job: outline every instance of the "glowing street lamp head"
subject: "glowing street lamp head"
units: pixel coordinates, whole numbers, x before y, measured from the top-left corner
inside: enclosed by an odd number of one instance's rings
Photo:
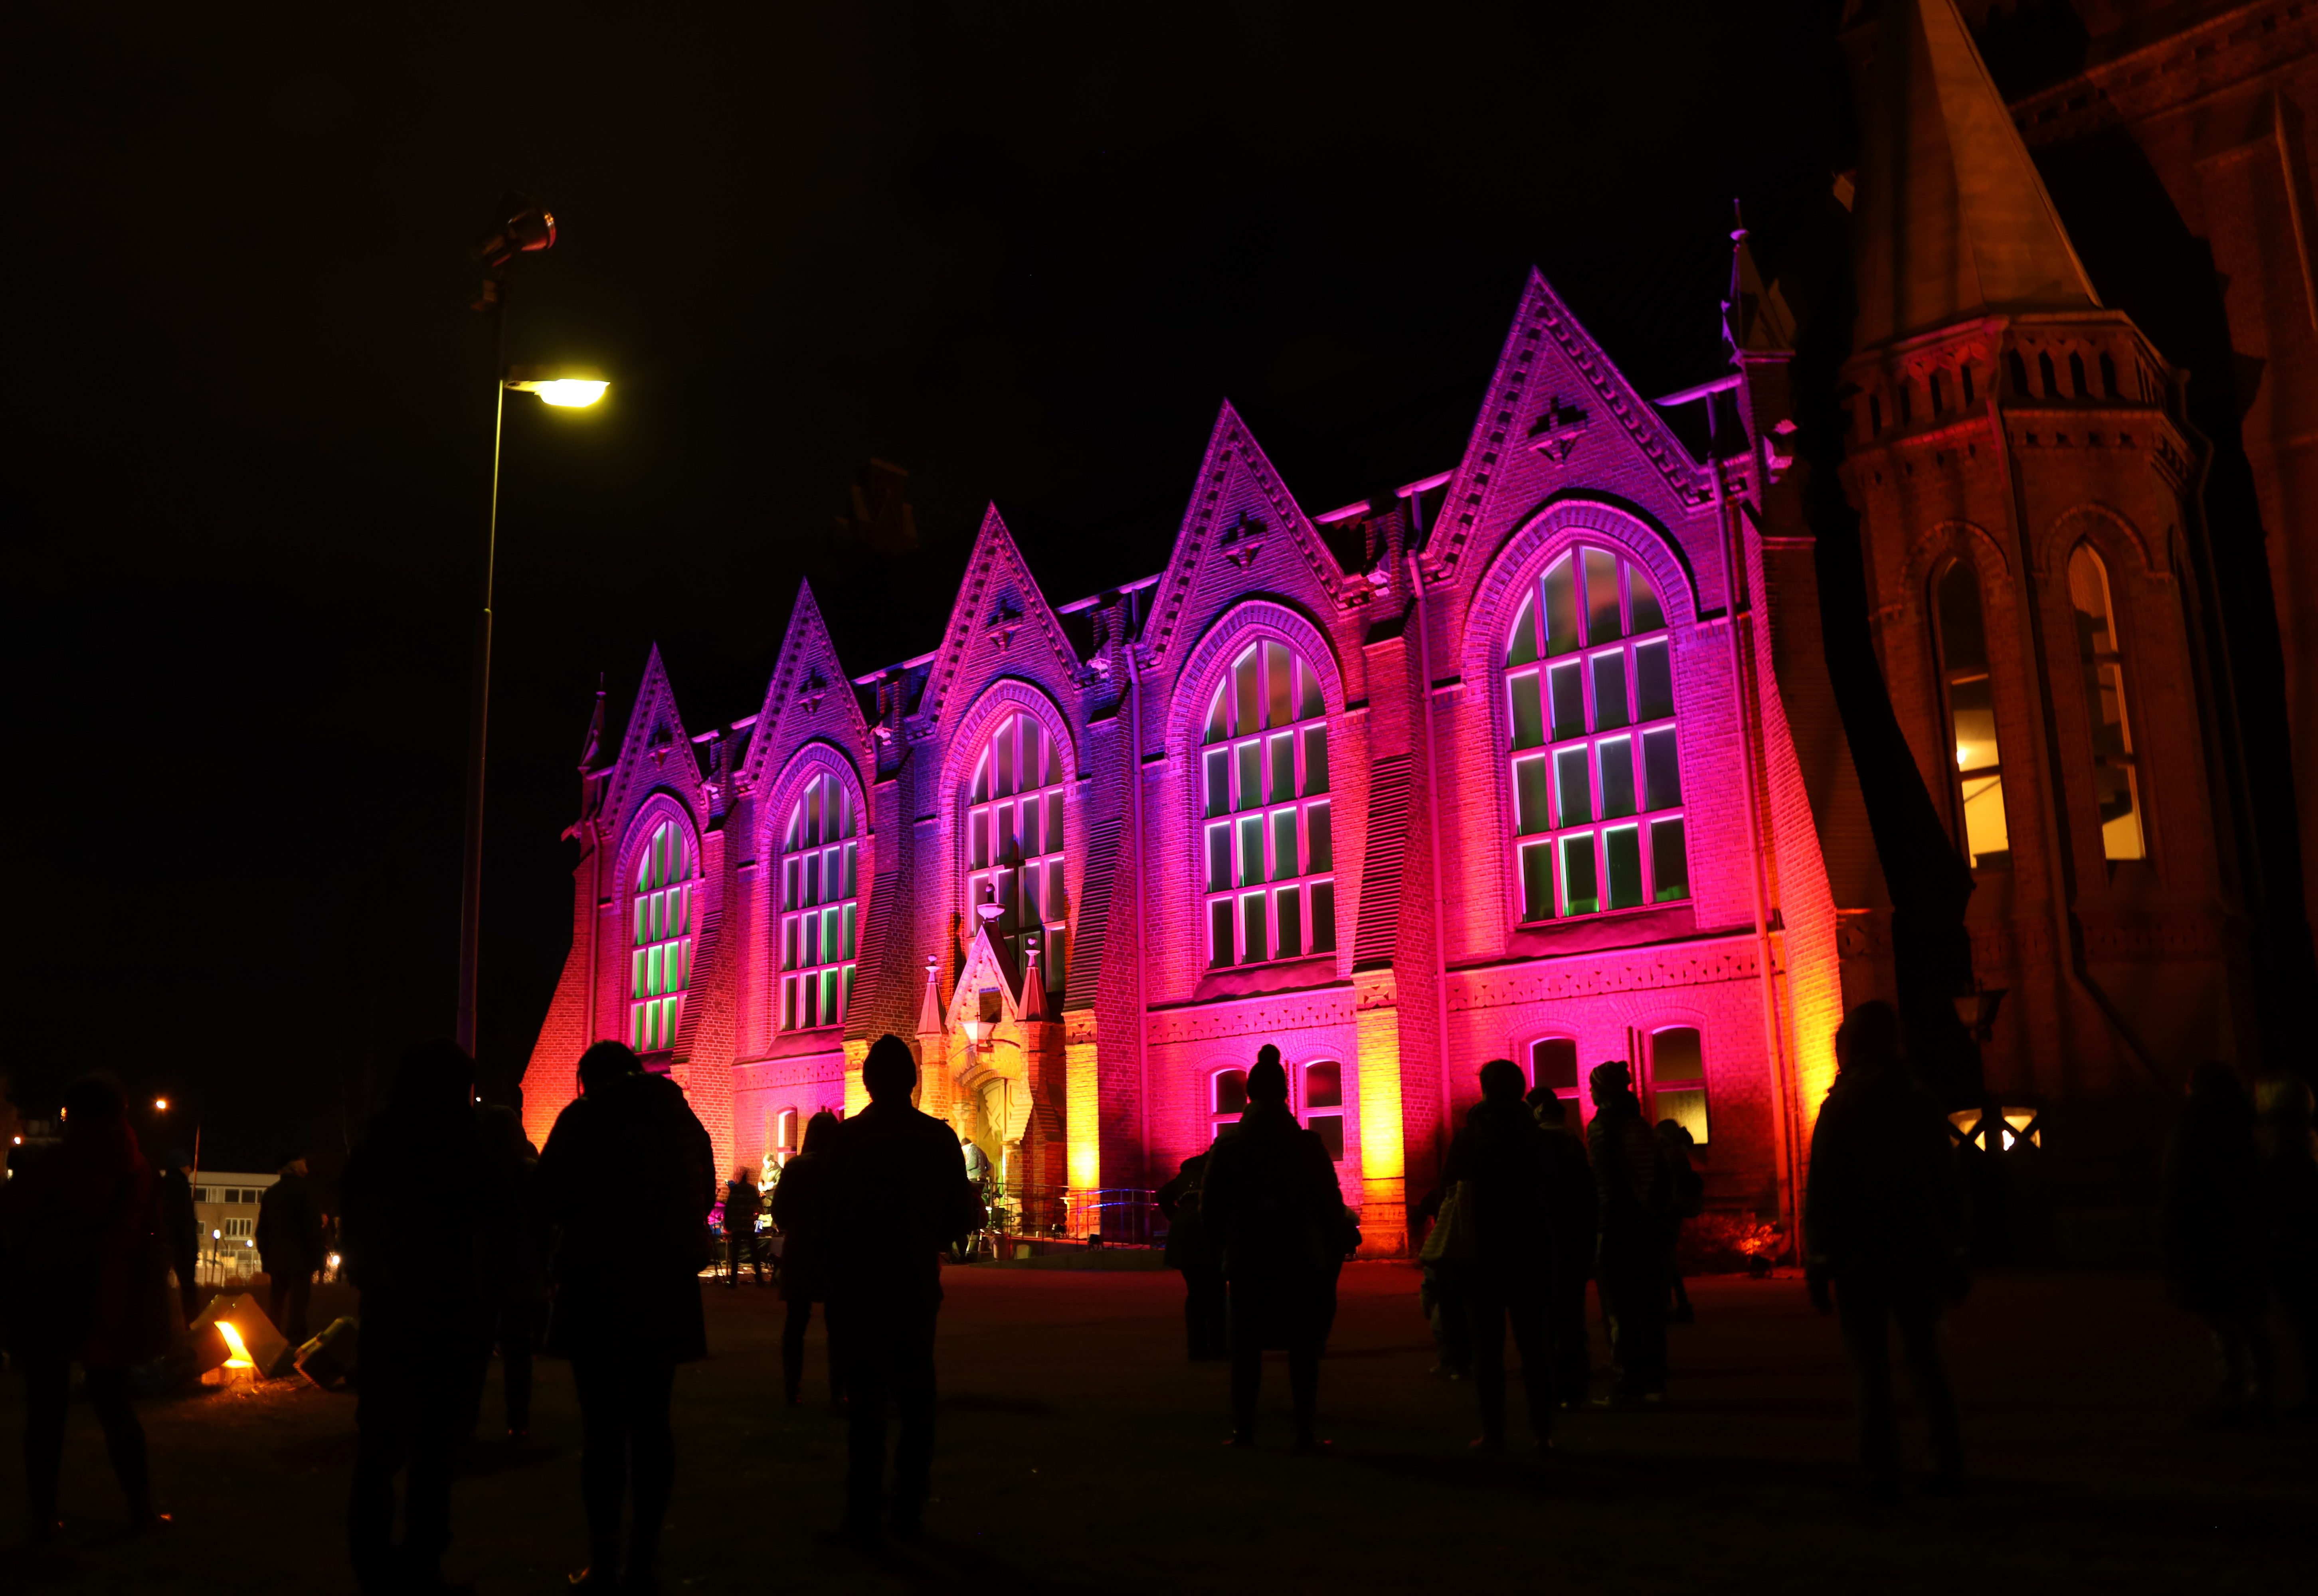
[[[168,1099],[165,1097],[156,1098],[154,1104],[155,1110],[161,1112],[167,1112],[169,1106]]]
[[[610,385],[598,371],[588,366],[512,366],[505,384],[510,390],[535,393],[544,403],[560,408],[584,408],[598,402]]]

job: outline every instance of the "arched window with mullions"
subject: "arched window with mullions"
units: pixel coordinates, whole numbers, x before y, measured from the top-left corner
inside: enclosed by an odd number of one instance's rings
[[[2105,565],[2089,542],[2080,542],[2070,557],[2068,574],[2077,633],[2079,663],[2094,756],[2093,785],[2106,857],[2111,861],[2145,858],[2146,842],[2138,797],[2137,763],[2126,711],[2123,660],[2114,623],[2110,587]]]
[[[1048,994],[1057,997],[1065,991],[1068,953],[1065,827],[1065,780],[1059,747],[1039,719],[1020,712],[1002,718],[977,758],[966,805],[966,900],[971,915],[985,903],[998,906],[991,935],[1006,946],[1018,971],[1023,970],[1027,937],[1043,929],[1042,964]]]
[[[780,913],[780,1029],[808,1029],[840,1023],[849,1004],[858,934],[860,816],[848,786],[834,772],[811,776],[792,806],[783,831],[777,886]]]
[[[639,1054],[665,1051],[674,1046],[681,1022],[699,901],[699,883],[686,827],[675,819],[658,823],[639,859],[632,895],[633,945],[630,1046]]]
[[[1604,547],[1580,545],[1556,558],[1521,596],[1505,653],[1514,848],[1523,924],[1687,900],[1690,893],[1671,665],[1671,634],[1655,587],[1642,567]]]
[[[1285,644],[1266,639],[1243,649],[1210,699],[1202,737],[1200,847],[1208,924],[1208,965],[1222,968],[1334,951],[1337,946],[1333,874],[1333,830],[1325,707],[1321,685],[1310,664]]]
[[[1996,711],[1978,569],[1968,558],[1949,560],[1933,585],[1940,669],[1953,760],[1952,800],[1958,820],[1959,839],[1973,869],[2008,869],[2011,865]]]

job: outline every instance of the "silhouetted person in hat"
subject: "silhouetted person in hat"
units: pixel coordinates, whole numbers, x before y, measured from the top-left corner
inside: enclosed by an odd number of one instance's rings
[[[1203,1220],[1201,1184],[1208,1156],[1204,1152],[1183,1161],[1176,1176],[1157,1189],[1154,1200],[1170,1223],[1163,1260],[1181,1275],[1185,1287],[1184,1321],[1189,1360],[1208,1361],[1226,1357],[1226,1287],[1219,1258]]]
[[[1954,1399],[1939,1356],[1936,1327],[1945,1306],[1961,1302],[1968,1287],[1961,1197],[1948,1125],[1938,1104],[1898,1055],[1898,1021],[1891,1004],[1873,1000],[1854,1009],[1836,1035],[1838,1077],[1825,1098],[1813,1132],[1805,1215],[1808,1285],[1815,1307],[1837,1313],[1855,1384],[1863,1461],[1871,1491],[1882,1500],[1896,1498],[1900,1476],[1888,1334],[1896,1323],[1914,1391],[1927,1420],[1936,1489],[1954,1489],[1962,1468]]]
[[[1482,1095],[1451,1145],[1443,1180],[1460,1183],[1474,1207],[1473,1256],[1463,1271],[1482,1432],[1475,1446],[1498,1451],[1505,1446],[1505,1344],[1508,1323],[1522,1358],[1524,1390],[1533,1439],[1541,1448],[1550,1445],[1555,1386],[1547,1349],[1545,1301],[1554,1248],[1542,1133],[1523,1096],[1525,1080],[1519,1065],[1505,1058],[1487,1063],[1478,1072]]]
[[[1288,1351],[1297,1449],[1308,1452],[1324,1445],[1314,1432],[1319,1357],[1334,1306],[1334,1285],[1345,1248],[1344,1208],[1333,1160],[1318,1134],[1299,1125],[1287,1107],[1288,1085],[1278,1048],[1266,1045],[1246,1080],[1249,1105],[1235,1125],[1226,1127],[1210,1152],[1202,1184],[1202,1218],[1219,1248],[1230,1294],[1227,1314],[1235,1447],[1252,1447],[1263,1349],[1278,1346]]]
[[[178,1280],[184,1320],[188,1327],[200,1314],[197,1273],[200,1226],[189,1174],[191,1158],[181,1149],[171,1149],[166,1156],[160,1179],[162,1230],[172,1268]]]
[[[25,1381],[23,1456],[36,1541],[49,1541],[57,1533],[72,1364],[77,1361],[135,1531],[166,1520],[154,1511],[146,1437],[130,1403],[129,1367],[165,1351],[171,1333],[157,1184],[129,1125],[121,1088],[102,1072],[75,1080],[64,1094],[65,1126],[61,1143],[18,1164],[0,1191],[0,1235],[5,1238],[6,1344]]]
[[[282,1166],[276,1182],[264,1192],[255,1233],[262,1267],[269,1277],[269,1317],[293,1349],[308,1340],[308,1313],[314,1275],[323,1267],[324,1217],[319,1199],[307,1176],[307,1164],[301,1157]]]
[[[449,1503],[454,1459],[475,1425],[490,1342],[492,1305],[472,1262],[479,1238],[499,1222],[503,1198],[488,1164],[472,1107],[473,1064],[459,1046],[443,1039],[414,1046],[400,1061],[385,1107],[372,1123],[344,1173],[341,1243],[345,1278],[361,1292],[358,1439],[349,1505],[349,1542],[357,1581],[364,1592],[441,1589],[441,1559],[451,1540]],[[394,1544],[395,1475],[405,1471],[403,1540]]]
[[[772,1217],[782,1236],[780,1286],[785,1305],[782,1349],[785,1398],[790,1405],[801,1404],[806,1338],[813,1303],[823,1303],[824,1334],[828,1334],[829,1281],[823,1232],[828,1222],[826,1185],[840,1118],[824,1108],[814,1113],[806,1123],[800,1151],[785,1165],[772,1195]],[[838,1342],[831,1334],[829,1348],[831,1399],[833,1404],[844,1399]]]
[[[2271,1401],[2271,1349],[2265,1323],[2268,1292],[2264,1214],[2251,1106],[2233,1066],[2208,1061],[2192,1073],[2186,1107],[2169,1147],[2161,1202],[2161,1241],[2169,1290],[2178,1305],[2203,1318],[2212,1336],[2219,1379],[2213,1418],[2222,1423],[2260,1423],[2269,1417]]]
[[[1672,1232],[1673,1182],[1663,1145],[1641,1115],[1627,1063],[1609,1060],[1595,1068],[1588,1076],[1596,1110],[1588,1130],[1588,1148],[1598,1198],[1597,1278],[1609,1325],[1617,1380],[1613,1396],[1652,1403],[1663,1400],[1666,1387],[1666,1261]]]
[[[633,1052],[609,1040],[590,1046],[578,1064],[582,1096],[562,1110],[541,1154],[536,1178],[540,1216],[555,1230],[549,1271],[553,1291],[546,1350],[570,1359],[582,1422],[582,1492],[589,1543],[588,1566],[570,1581],[577,1590],[647,1592],[656,1589],[660,1542],[675,1475],[675,1445],[669,1413],[677,1364],[706,1355],[699,1273],[711,1263],[706,1218],[717,1195],[711,1140],[673,1080],[643,1071]],[[621,1524],[623,1498],[633,1498],[624,1559]]]
[[[1545,1165],[1549,1220],[1553,1234],[1546,1296],[1547,1334],[1554,1367],[1553,1392],[1561,1407],[1569,1409],[1586,1402],[1590,1383],[1591,1369],[1586,1314],[1586,1284],[1592,1277],[1597,1229],[1598,1195],[1584,1141],[1567,1127],[1568,1104],[1550,1087],[1538,1087],[1526,1098],[1541,1133],[1541,1149]]]
[[[948,1125],[912,1105],[918,1068],[907,1045],[889,1033],[873,1044],[861,1069],[869,1105],[838,1125],[831,1158],[826,1238],[831,1326],[850,1405],[846,1509],[840,1534],[858,1544],[876,1538],[883,1508],[894,1534],[905,1539],[919,1536],[930,1488],[935,1403],[934,1333],[942,1295],[939,1274],[942,1251],[984,1217],[957,1143]],[[900,1438],[891,1495],[885,1490],[888,1408],[899,1409]]]

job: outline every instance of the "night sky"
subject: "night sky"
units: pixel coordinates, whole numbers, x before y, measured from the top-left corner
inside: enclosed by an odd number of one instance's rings
[[[155,1143],[203,1125],[205,1166],[254,1168],[341,1150],[403,1045],[451,1027],[470,631],[490,461],[490,335],[465,249],[510,185],[551,205],[562,241],[517,268],[513,358],[598,363],[615,385],[592,412],[510,400],[504,480],[481,994],[484,1065],[521,1067],[569,941],[577,761],[600,671],[617,721],[657,641],[693,731],[756,711],[799,576],[811,576],[848,668],[859,673],[932,646],[984,503],[996,502],[1055,603],[1161,567],[1219,401],[1236,401],[1307,510],[1319,511],[1454,463],[1529,265],[1540,265],[1646,394],[1713,377],[1734,195],[1772,273],[1846,156],[1849,122],[1829,4],[1150,9],[1131,31],[1081,5],[764,8],[506,5],[369,23],[286,7],[162,16],[157,8],[75,7],[75,36],[18,42],[13,328],[4,471],[22,883],[5,1063],[26,1113],[47,1114],[71,1071],[100,1064],[179,1105]],[[908,469],[921,546],[881,559],[831,536],[872,456]]]

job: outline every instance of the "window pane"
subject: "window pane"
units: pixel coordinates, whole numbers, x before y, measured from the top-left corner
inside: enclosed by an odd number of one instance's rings
[[[1309,889],[1310,905],[1310,951],[1316,953],[1334,951],[1336,946],[1336,928],[1334,911],[1334,883],[1323,882],[1313,884]]]
[[[1298,813],[1291,808],[1273,811],[1271,817],[1272,852],[1271,880],[1278,881],[1294,879],[1301,874],[1298,832]]]
[[[1574,661],[1551,667],[1550,671],[1553,740],[1559,741],[1584,735],[1586,731],[1583,677],[1580,665]]]
[[[1936,594],[1943,667],[1948,671],[1985,670],[1988,663],[1977,569],[1968,560],[1953,560],[1937,582]]]
[[[1967,847],[1974,868],[2008,865],[2008,828],[2005,812],[2000,776],[1992,775],[1967,779],[1961,783],[1965,820]]]
[[[1520,917],[1523,924],[1550,920],[1553,915],[1552,894],[1551,844],[1540,843],[1521,848],[1522,904]]]
[[[1304,794],[1307,796],[1329,791],[1329,780],[1326,729],[1323,724],[1306,728],[1302,733],[1304,746],[1305,775]]]
[[[1205,812],[1209,818],[1227,813],[1229,810],[1229,755],[1226,749],[1214,749],[1204,755]]]
[[[1240,886],[1261,884],[1265,880],[1263,849],[1263,822],[1261,815],[1246,815],[1237,820],[1240,857]]]
[[[858,860],[859,843],[849,841],[844,851],[844,895],[849,898],[858,897]]]
[[[1646,807],[1654,811],[1679,806],[1681,802],[1676,734],[1671,727],[1647,731],[1642,738]]]
[[[815,976],[803,977],[800,984],[804,1004],[801,1023],[803,1028],[814,1028],[821,1023],[819,1007],[820,982]]]
[[[1508,645],[1505,664],[1509,668],[1534,662],[1539,657],[1534,622],[1534,596],[1524,596],[1514,622]]]
[[[1516,811],[1516,834],[1523,836],[1541,834],[1550,829],[1548,802],[1547,763],[1543,756],[1533,756],[1514,761]]]
[[[1700,1089],[1654,1092],[1654,1114],[1658,1120],[1671,1119],[1681,1125],[1696,1144],[1704,1145],[1709,1142],[1705,1092]]]
[[[1235,707],[1235,735],[1244,735],[1258,729],[1260,703],[1259,682],[1259,652],[1251,647],[1235,663],[1234,677]]]
[[[638,948],[633,955],[632,969],[632,999],[640,1000],[647,995],[647,973],[649,955],[646,951]]]
[[[1230,827],[1228,822],[1211,823],[1207,829],[1206,837],[1208,861],[1208,891],[1227,891],[1232,887],[1230,856]]]
[[[1662,640],[1638,646],[1635,650],[1635,669],[1638,706],[1637,720],[1643,722],[1668,718],[1674,713],[1671,682],[1669,646]]]
[[[1246,1075],[1244,1071],[1231,1070],[1218,1072],[1212,1080],[1212,1112],[1219,1114],[1236,1114],[1244,1111],[1247,1106],[1245,1089]]]
[[[1964,774],[1995,767],[2000,763],[1990,678],[1983,676],[1954,683],[1950,690],[1955,742],[1956,768]]]
[[[1021,877],[1022,900],[1035,915],[1041,900],[1041,874],[1039,864],[1032,863],[1024,867]]]
[[[1629,565],[1628,570],[1632,615],[1632,632],[1637,634],[1665,629],[1667,623],[1650,579],[1640,567]]]
[[[1310,1116],[1307,1127],[1319,1137],[1333,1161],[1342,1161],[1344,1156],[1343,1116],[1340,1112]]]
[[[803,943],[801,950],[801,964],[809,966],[820,964],[820,917],[816,914],[807,914],[802,918]]]
[[[971,794],[971,801],[975,802],[986,802],[990,796],[989,785],[990,758],[986,753],[976,766]]]
[[[1657,1031],[1652,1037],[1651,1060],[1652,1084],[1700,1082],[1704,1080],[1700,1035],[1696,1028],[1685,1027]]]
[[[1243,809],[1253,807],[1262,802],[1261,741],[1250,740],[1237,746],[1235,749],[1236,808]]]
[[[1042,802],[1046,818],[1044,851],[1049,855],[1059,855],[1064,851],[1065,795],[1060,790],[1048,793]]]
[[[822,1020],[824,1024],[835,1024],[840,1018],[838,1006],[839,973],[835,969],[823,971],[821,977]]]
[[[1511,678],[1509,684],[1512,709],[1512,747],[1517,749],[1541,746],[1545,740],[1542,710],[1540,699],[1540,685],[1537,673],[1532,670]]]
[[[1556,811],[1559,825],[1565,827],[1586,822],[1593,818],[1588,768],[1588,752],[1583,746],[1559,750],[1555,756],[1557,798]]]
[[[1272,728],[1285,727],[1292,722],[1292,669],[1290,654],[1280,643],[1267,641],[1262,645],[1267,699],[1267,726]]]
[[[2134,767],[2100,764],[2094,767],[2094,793],[2102,831],[2105,857],[2112,860],[2144,858],[2145,844],[2137,809],[2137,776]]]
[[[1295,734],[1289,731],[1275,733],[1268,741],[1271,773],[1271,789],[1267,802],[1281,802],[1290,801],[1295,797]]]
[[[1340,1066],[1332,1061],[1308,1064],[1304,1071],[1305,1085],[1304,1103],[1307,1109],[1341,1107],[1343,1103]]]
[[[1599,908],[1596,865],[1593,833],[1561,838],[1562,908],[1567,915],[1593,913]]]
[[[1576,1040],[1571,1038],[1547,1038],[1532,1044],[1531,1050],[1532,1085],[1559,1092],[1576,1092],[1578,1083],[1578,1065]]]
[[[1625,677],[1625,659],[1622,650],[1596,656],[1592,659],[1595,730],[1609,730],[1629,724]]]
[[[1298,719],[1316,719],[1325,713],[1319,679],[1307,663],[1298,660],[1298,673],[1300,688]]]
[[[1622,636],[1617,577],[1617,558],[1605,551],[1589,549],[1582,551],[1587,610],[1586,640],[1589,644],[1598,644]]]
[[[807,905],[816,904],[822,901],[820,887],[820,856],[817,853],[804,856],[804,866],[803,902]]]
[[[797,1028],[799,1018],[796,1006],[796,981],[795,977],[784,978],[782,984],[780,1028],[789,1030]]]
[[[1203,744],[1224,740],[1228,737],[1226,689],[1219,685],[1210,706],[1202,738]]]
[[[841,913],[842,935],[842,952],[840,956],[847,959],[855,958],[857,951],[857,906],[849,902],[843,908]]]
[[[794,916],[782,921],[781,969],[793,971],[796,966],[797,926]]]
[[[1277,955],[1284,959],[1297,956],[1302,952],[1301,895],[1299,888],[1289,887],[1275,892],[1275,907],[1278,933]]]
[[[1059,740],[1051,738],[1047,740],[1045,772],[1043,781],[1045,785],[1053,786],[1060,785],[1063,779],[1059,753]]]
[[[1606,907],[1613,909],[1632,908],[1643,902],[1639,828],[1628,826],[1605,830],[1604,838],[1609,876],[1609,896]]]
[[[1244,953],[1243,963],[1262,962],[1269,957],[1264,894],[1258,892],[1246,895],[1241,900],[1242,918],[1242,936]]]
[[[1324,874],[1333,869],[1331,805],[1323,803],[1310,806],[1307,810],[1307,834],[1309,856],[1308,869],[1313,874]]]
[[[1684,822],[1679,819],[1658,821],[1651,826],[1652,847],[1651,865],[1655,902],[1668,902],[1688,898]]]
[[[650,950],[646,991],[648,995],[658,996],[663,990],[665,948],[660,946],[656,946]]]
[[[1542,583],[1545,605],[1547,652],[1556,656],[1572,651],[1577,645],[1577,605],[1573,555],[1566,555],[1547,570]]]
[[[1061,859],[1056,859],[1047,868],[1047,915],[1049,919],[1060,920],[1065,918],[1066,910],[1066,876]]]
[[[1635,812],[1634,773],[1631,738],[1622,737],[1604,740],[1597,745],[1603,819],[1622,818]]]
[[[968,820],[968,867],[977,869],[986,867],[990,861],[988,840],[989,817],[986,808],[970,811]]]
[[[1211,968],[1227,967],[1234,963],[1234,918],[1233,901],[1224,897],[1210,903]]]

